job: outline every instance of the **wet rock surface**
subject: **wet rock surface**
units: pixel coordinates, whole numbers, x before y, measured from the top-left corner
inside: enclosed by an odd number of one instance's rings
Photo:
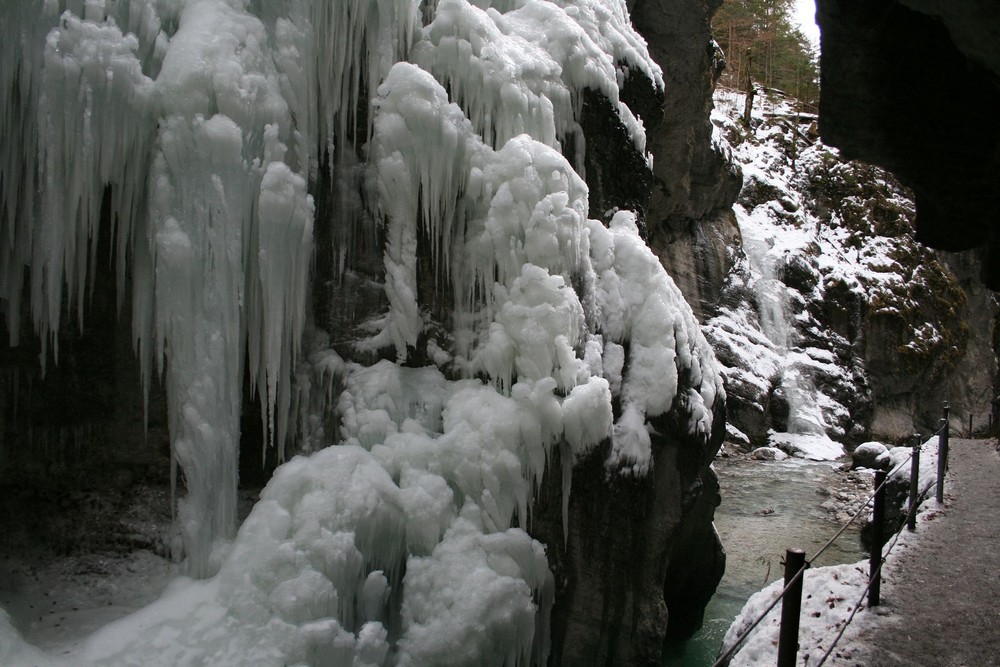
[[[711,521],[720,499],[718,481],[710,465],[724,435],[724,407],[717,403],[716,427],[706,447],[699,437],[687,434],[684,412],[676,409],[660,421],[659,435],[653,439],[653,467],[643,478],[609,471],[605,462],[611,443],[606,443],[574,466],[566,535],[562,523],[563,483],[559,453],[549,463],[528,531],[547,546],[547,556],[555,578],[556,600],[552,615],[552,665],[658,665],[665,637],[686,638],[700,627],[705,608],[724,572],[725,554]]]
[[[701,320],[711,313],[720,296],[722,285],[731,266],[728,250],[738,236],[730,209],[738,194],[743,180],[741,171],[725,148],[713,140],[713,128],[708,116],[713,105],[712,93],[724,63],[723,56],[711,37],[710,20],[722,1],[695,2],[688,0],[634,0],[629,3],[634,25],[647,41],[651,55],[663,70],[665,89],[662,111],[653,118],[643,117],[647,127],[647,147],[653,153],[652,196],[647,217],[651,245]]]

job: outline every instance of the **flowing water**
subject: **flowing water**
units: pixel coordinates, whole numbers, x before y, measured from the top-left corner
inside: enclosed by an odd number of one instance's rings
[[[793,460],[782,462],[746,461],[721,459],[715,465],[722,488],[722,504],[716,510],[715,523],[727,553],[726,573],[706,610],[704,626],[690,641],[666,647],[663,667],[706,667],[712,665],[719,651],[725,632],[748,598],[768,583],[783,576],[782,562],[786,548],[802,548],[810,559],[840,528],[820,505],[829,498],[818,490],[832,487],[837,476],[836,463]],[[857,528],[853,525],[816,561],[815,565],[829,565],[860,560],[864,557]]]

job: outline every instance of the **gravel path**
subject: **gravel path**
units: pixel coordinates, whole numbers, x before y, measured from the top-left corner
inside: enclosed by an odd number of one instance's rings
[[[945,511],[919,524],[917,539],[892,560],[892,566],[884,575],[879,628],[864,631],[851,642],[854,653],[849,663],[865,667],[915,666],[932,667],[1000,667],[1000,461],[994,440],[952,439],[951,444],[950,469],[946,480]]]

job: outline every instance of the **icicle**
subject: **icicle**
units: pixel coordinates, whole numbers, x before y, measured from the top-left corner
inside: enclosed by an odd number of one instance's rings
[[[664,86],[660,69],[649,56],[645,43],[631,28],[624,2],[467,2],[463,0],[441,0],[434,6],[433,21],[424,29],[424,40],[415,44],[411,59],[450,87],[453,100],[460,105],[486,142],[496,149],[523,132],[552,147],[575,131],[582,111],[583,92],[586,87],[600,92],[612,102],[639,152],[645,155],[645,132],[641,122],[618,97],[623,78],[619,64],[638,69],[658,88]]]
[[[356,136],[356,113],[363,90],[374,90],[385,77],[392,64],[404,58],[410,46],[417,23],[419,3],[412,0],[345,0],[336,2],[307,3],[311,10],[309,19],[313,32],[313,54],[306,64],[314,74],[306,77],[316,83],[315,98],[302,104],[311,118],[303,127],[319,139],[319,146],[332,148],[333,144],[346,146],[348,135]],[[319,122],[317,115],[329,120]]]
[[[6,243],[0,256],[7,277],[8,320],[12,341],[16,343],[22,266],[31,265],[31,301],[34,324],[46,346],[60,326],[64,284],[72,289],[68,301],[77,305],[77,319],[82,327],[84,294],[96,251],[97,226],[106,185],[110,184],[118,229],[110,232],[118,241],[119,294],[123,291],[125,251],[131,239],[131,225],[142,202],[144,159],[152,136],[148,111],[151,86],[135,54],[140,44],[134,36],[122,34],[113,22],[84,21],[67,11],[46,38],[42,52],[37,45],[20,43],[23,53],[11,57],[12,69],[3,68],[3,76],[17,92],[2,115],[4,136],[17,137],[23,148],[4,153],[22,162],[0,165],[4,189]],[[8,16],[20,29],[22,40],[37,34],[46,23],[21,16]],[[61,196],[34,197],[34,188]],[[27,125],[28,114],[37,114],[37,125]],[[36,163],[42,180],[34,183]],[[20,100],[22,109],[11,108]]]
[[[256,212],[258,219],[256,256],[250,263],[257,277],[250,289],[259,290],[260,296],[252,301],[260,304],[260,311],[248,313],[250,330],[260,339],[260,357],[262,361],[256,382],[259,387],[266,387],[266,431],[270,436],[271,444],[278,443],[279,460],[283,460],[290,400],[290,382],[293,364],[299,353],[299,343],[303,334],[307,288],[307,272],[312,252],[312,222],[314,213],[312,198],[306,194],[305,180],[282,162],[270,162],[262,179]]]

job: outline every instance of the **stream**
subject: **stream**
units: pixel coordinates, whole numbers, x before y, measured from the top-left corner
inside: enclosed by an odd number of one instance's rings
[[[837,462],[810,462],[794,458],[781,462],[719,459],[714,463],[722,489],[722,504],[716,509],[715,522],[727,554],[725,575],[707,608],[703,628],[686,642],[669,645],[664,650],[663,667],[710,667],[716,658],[726,631],[749,597],[768,583],[783,576],[782,562],[786,548],[803,548],[808,559],[840,529],[821,504],[829,498],[820,491],[833,488],[838,477]],[[865,555],[860,543],[858,526],[854,524],[816,561],[815,565],[829,565],[862,560]]]

